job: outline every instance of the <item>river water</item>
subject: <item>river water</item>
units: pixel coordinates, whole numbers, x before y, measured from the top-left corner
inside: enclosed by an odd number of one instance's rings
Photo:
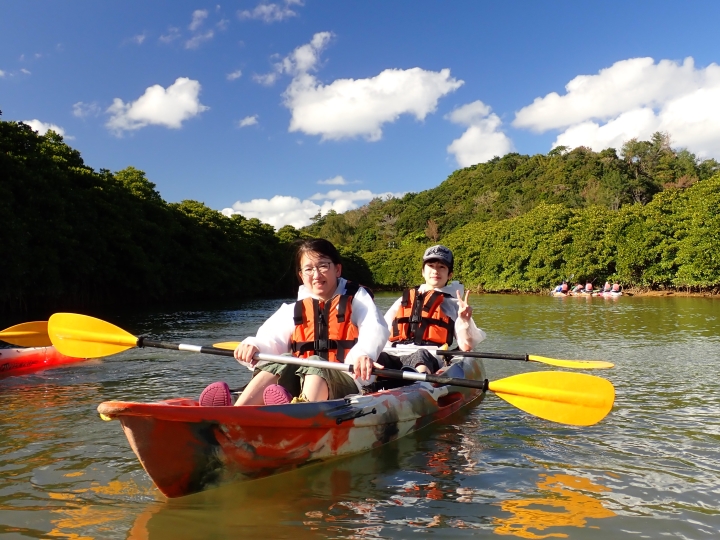
[[[407,538],[422,534],[436,538],[490,537],[599,539],[616,538],[718,538],[720,531],[720,300],[708,298],[559,298],[506,295],[472,295],[477,324],[488,332],[482,351],[535,354],[557,358],[611,360],[615,369],[591,372],[608,378],[616,387],[615,409],[596,426],[575,428],[551,423],[525,414],[490,393],[482,404],[416,434],[371,452],[251,482],[227,486],[182,499],[166,500],[152,485],[126,441],[118,422],[102,422],[94,409],[105,400],[152,401],[181,396],[197,397],[207,384],[222,379],[237,387],[249,381],[249,372],[228,358],[161,350],[133,350],[101,360],[0,381],[0,537],[8,538],[132,539],[251,538]],[[111,312],[97,315],[133,333],[170,341],[203,344],[240,339],[252,333],[280,305],[278,300],[248,302],[234,307],[127,314]],[[523,372],[553,369],[537,363],[485,360],[491,381]],[[378,295],[377,304],[387,309],[395,296]]]

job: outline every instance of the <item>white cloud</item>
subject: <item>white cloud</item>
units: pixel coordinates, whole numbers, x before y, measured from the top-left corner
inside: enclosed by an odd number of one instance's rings
[[[343,176],[339,175],[332,178],[317,181],[317,184],[326,185],[345,185],[361,183],[360,181],[350,181],[346,180]]]
[[[0,71],[0,77],[5,77],[6,73],[5,71],[1,70]]]
[[[229,25],[230,21],[227,19],[222,19],[216,23],[216,27],[221,31],[225,31]]]
[[[73,116],[80,118],[84,118],[90,116],[97,116],[101,111],[101,110],[98,104],[94,102],[90,103],[85,103],[81,101],[73,104]]]
[[[297,5],[302,6],[303,2],[299,0],[288,0],[282,4],[270,3],[260,3],[252,10],[243,10],[237,12],[239,19],[258,19],[268,23],[280,21],[288,18],[297,16],[297,13],[290,8],[291,5]]]
[[[185,46],[186,49],[194,49],[199,48],[200,44],[213,38],[214,36],[214,30],[209,30],[202,34],[197,34],[192,37],[186,41]]]
[[[252,116],[248,116],[239,121],[238,124],[239,127],[243,127],[255,125],[258,123],[258,115],[254,115]]]
[[[253,77],[254,81],[265,86],[272,86],[277,79],[279,75],[276,73],[269,73],[262,75],[254,74]]]
[[[454,110],[445,117],[454,123],[469,126],[460,138],[454,140],[447,148],[448,152],[454,155],[459,166],[464,167],[487,161],[496,156],[502,156],[513,150],[513,143],[500,129],[502,122],[498,116],[490,111],[493,110],[481,101],[477,101],[464,105]]]
[[[298,228],[311,224],[310,219],[318,213],[325,214],[331,210],[341,213],[358,207],[358,201],[369,201],[376,197],[401,197],[402,193],[392,193],[374,194],[368,190],[364,190],[356,192],[343,192],[336,189],[326,194],[316,194],[309,198],[302,200],[296,197],[284,196],[276,196],[270,199],[257,199],[247,202],[238,201],[229,208],[223,209],[222,213],[227,216],[237,213],[241,214],[247,218],[256,218],[273,226],[278,229],[288,224]]]
[[[194,32],[201,26],[208,15],[208,10],[195,10],[192,15],[191,23],[188,27],[190,31]]]
[[[241,77],[242,75],[242,71],[238,69],[238,70],[235,71],[228,74],[227,74],[226,78],[230,81],[235,80]]]
[[[179,38],[180,38],[180,30],[176,27],[170,27],[167,33],[159,37],[159,40],[164,43],[169,43]]]
[[[65,131],[62,127],[51,123],[46,123],[41,121],[37,119],[27,120],[21,121],[25,124],[29,126],[34,130],[40,135],[46,134],[48,130],[52,130],[65,138],[71,140],[75,138],[71,136],[66,136]]]
[[[170,128],[179,129],[184,121],[200,114],[209,108],[199,102],[199,96],[201,86],[199,82],[182,76],[166,89],[159,85],[154,85],[146,89],[145,93],[134,102],[125,104],[120,98],[115,98],[112,105],[105,111],[112,116],[105,125],[109,129],[119,135],[124,131],[135,130],[150,125],[160,125]]]
[[[31,73],[30,71],[24,68],[20,68],[22,69],[20,70],[23,74],[30,75]]]
[[[598,150],[612,146],[616,148],[632,137],[647,139],[656,131],[668,131],[675,145],[690,148],[701,157],[720,157],[720,66],[714,63],[704,68],[696,68],[690,56],[681,63],[670,60],[661,60],[657,63],[651,58],[637,58],[620,61],[594,75],[583,75],[576,77],[567,84],[565,94],[550,93],[517,112],[513,126],[540,132],[556,129],[563,129],[553,144],[574,147],[582,145]]]
[[[131,37],[125,40],[126,43],[133,43],[139,45],[140,45],[144,42],[146,38],[146,34],[142,33]]]
[[[366,79],[338,79],[325,86],[308,72],[315,70],[320,58],[320,54],[333,35],[328,32],[314,34],[310,43],[298,47],[291,54],[275,65],[276,73],[293,74],[293,79],[284,94],[284,104],[291,112],[290,132],[299,131],[312,135],[320,135],[323,140],[349,138],[361,136],[370,141],[377,141],[382,137],[382,124],[396,121],[403,114],[410,114],[420,121],[435,110],[439,99],[460,87],[464,82],[451,77],[449,68],[437,72],[427,71],[417,67],[405,70],[387,69],[374,77]]]

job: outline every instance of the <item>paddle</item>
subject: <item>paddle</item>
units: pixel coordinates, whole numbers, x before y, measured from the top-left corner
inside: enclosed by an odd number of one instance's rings
[[[426,348],[435,354],[446,356],[461,356],[492,359],[503,359],[536,362],[561,367],[576,369],[603,369],[615,367],[613,363],[605,361],[587,360],[568,360],[549,358],[536,355],[522,355],[468,351],[435,349],[434,347],[428,347]],[[397,348],[387,349],[384,351],[393,354],[409,354],[418,348],[415,347],[405,348],[401,346]],[[239,342],[222,342],[213,344],[215,348],[234,350],[239,344]]]
[[[53,345],[48,335],[48,321],[37,321],[19,324],[0,331],[0,340],[23,347],[45,347]]]
[[[598,422],[608,414],[614,403],[614,388],[609,381],[595,376],[565,372],[541,372],[521,374],[492,382],[449,377],[406,371],[375,369],[374,374],[384,377],[468,387],[491,391],[508,402],[524,411],[544,419],[572,425],[591,425]],[[143,337],[137,337],[107,322],[87,316],[67,313],[58,313],[50,317],[48,329],[52,342],[61,353],[71,356],[90,358],[112,355],[134,347],[147,347],[194,352],[232,357],[233,351],[212,347],[151,341]],[[254,358],[259,360],[325,368],[351,372],[353,367],[347,364],[258,353]]]

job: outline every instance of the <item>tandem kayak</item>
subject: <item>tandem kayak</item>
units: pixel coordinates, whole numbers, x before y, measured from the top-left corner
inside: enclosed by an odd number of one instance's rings
[[[260,478],[329,459],[364,452],[412,433],[472,403],[478,403],[484,398],[486,390],[416,382],[404,387],[322,402],[236,407],[203,407],[195,399],[181,398],[152,403],[110,401],[99,404],[98,411],[105,420],[119,420],[131,446],[145,470],[161,492],[169,498],[189,495],[227,483]],[[485,381],[485,369],[478,358],[463,358],[441,371],[444,376]]]
[[[52,345],[47,347],[12,348],[4,349],[0,349],[0,378],[15,375],[25,374],[38,371],[49,369],[83,361],[87,359],[66,356],[57,351]]]

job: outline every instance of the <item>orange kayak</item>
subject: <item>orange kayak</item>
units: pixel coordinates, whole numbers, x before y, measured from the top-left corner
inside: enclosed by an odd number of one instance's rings
[[[207,407],[199,405],[196,399],[179,398],[153,403],[111,401],[100,404],[97,410],[105,420],[117,419],[142,465],[160,491],[168,497],[179,497],[206,490],[222,484],[264,477],[313,463],[366,451],[409,434],[449,415],[461,408],[482,401],[486,390],[452,386],[438,386],[425,382],[418,382],[404,387],[329,401],[279,405]],[[484,381],[486,372],[478,358],[463,358],[438,375]]]

